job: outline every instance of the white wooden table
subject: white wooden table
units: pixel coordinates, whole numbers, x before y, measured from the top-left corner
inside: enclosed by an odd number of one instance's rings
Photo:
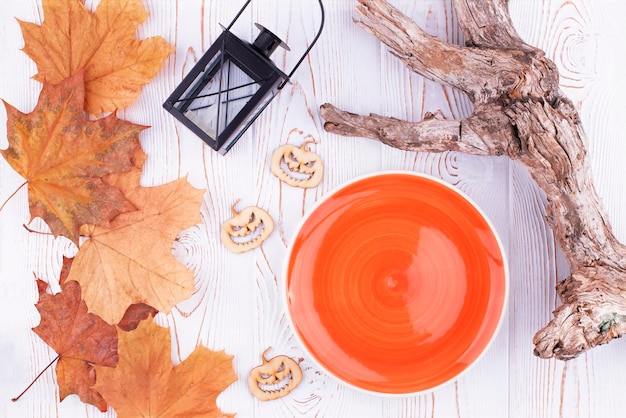
[[[545,199],[524,169],[504,158],[480,158],[451,153],[435,155],[399,151],[370,140],[338,137],[324,132],[317,108],[326,101],[356,113],[377,113],[416,121],[429,111],[443,118],[459,118],[470,113],[471,103],[461,94],[409,73],[378,41],[352,23],[355,0],[325,0],[327,23],[322,38],[286,88],[226,157],[213,152],[162,109],[162,102],[221,31],[218,23],[228,24],[244,2],[211,0],[144,0],[150,15],[138,36],[162,35],[177,49],[134,105],[119,114],[120,118],[152,127],[141,134],[142,145],[148,156],[142,179],[144,185],[158,185],[187,175],[193,185],[207,190],[202,210],[204,223],[183,231],[173,249],[179,260],[196,272],[196,293],[166,316],[160,314],[157,321],[171,329],[174,362],[180,362],[200,343],[233,354],[238,380],[217,399],[222,410],[243,417],[477,417],[567,417],[615,418],[626,416],[623,395],[626,384],[625,341],[615,341],[568,362],[537,359],[532,353],[532,335],[549,320],[557,301],[554,283],[567,275],[567,267],[543,218]],[[470,195],[490,217],[504,242],[510,264],[511,288],[508,314],[495,342],[476,366],[457,381],[433,393],[405,398],[386,398],[361,394],[334,381],[307,359],[288,326],[281,298],[282,271],[288,244],[300,219],[320,198],[340,184],[359,175],[385,169],[409,169],[439,176]],[[623,68],[626,63],[626,25],[622,22],[626,6],[621,0],[510,0],[511,15],[523,40],[544,49],[560,68],[563,91],[577,104],[589,137],[588,147],[598,188],[620,239],[626,242],[626,144],[621,126],[626,112]],[[77,250],[67,239],[29,233],[22,225],[29,222],[26,189],[21,190],[0,213],[0,417],[115,417],[113,410],[103,414],[72,396],[59,403],[54,371],[49,370],[18,403],[10,402],[56,354],[30,329],[39,323],[33,274],[56,285],[62,256],[72,256]],[[37,72],[34,64],[20,49],[24,44],[15,18],[39,23],[43,13],[38,0],[1,1],[0,6],[0,97],[26,113],[34,108],[41,85],[29,78]],[[290,68],[315,34],[319,17],[316,0],[257,0],[232,30],[249,41],[257,34],[252,22],[260,22],[286,40],[293,52],[274,55],[280,68]],[[261,352],[270,345],[273,353],[303,358],[304,382],[286,398],[263,403],[250,396],[246,382],[249,371],[259,363]],[[272,151],[287,142],[299,145],[309,137],[320,142],[313,148],[323,157],[327,171],[320,187],[306,191],[280,183],[268,170]],[[254,204],[266,209],[276,221],[276,230],[262,248],[240,255],[228,252],[219,241],[220,224],[230,217],[231,204],[238,198],[242,207]],[[430,33],[456,43],[463,43],[449,0],[391,0]],[[4,200],[24,181],[0,158],[0,202]],[[0,108],[0,148],[6,148],[6,111]],[[39,230],[47,227],[37,218],[30,225]],[[89,8],[98,2],[87,0]]]

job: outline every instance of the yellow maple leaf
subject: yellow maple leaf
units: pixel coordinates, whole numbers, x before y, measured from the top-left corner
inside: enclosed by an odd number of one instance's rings
[[[146,303],[161,312],[168,313],[175,304],[190,297],[194,289],[194,273],[176,260],[172,253],[172,245],[177,235],[183,230],[201,222],[200,211],[204,191],[193,188],[185,178],[159,186],[142,188],[139,184],[140,170],[135,170],[109,179],[109,183],[123,191],[125,196],[139,210],[124,213],[113,219],[107,227],[86,225],[81,228],[81,234],[89,238],[81,246],[72,265],[68,280],[77,280],[81,285],[84,299],[90,310],[112,324],[119,322],[130,305],[136,303]]]
[[[141,322],[136,331],[126,332],[119,332],[119,364],[114,368],[95,366],[97,374],[97,381],[94,387],[114,409],[120,418],[141,417],[149,418],[190,417],[233,417],[233,414],[223,414],[216,405],[216,397],[237,379],[232,366],[232,357],[224,352],[214,352],[200,345],[180,365],[174,366],[171,360],[171,346],[169,330],[154,324],[152,318]]]
[[[129,106],[137,99],[143,86],[156,75],[173,49],[161,36],[140,40],[135,39],[136,28],[144,22],[148,15],[142,4],[142,0],[102,0],[93,14],[86,8],[83,0],[42,0],[44,20],[41,26],[27,22],[19,21],[25,42],[24,51],[36,62],[38,69],[35,79],[55,84],[83,69],[85,73],[85,110],[95,116]]]

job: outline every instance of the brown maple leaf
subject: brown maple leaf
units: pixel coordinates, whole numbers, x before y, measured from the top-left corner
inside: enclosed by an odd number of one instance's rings
[[[59,285],[63,285],[67,280],[69,275],[74,258],[70,258],[63,256],[62,258],[62,262],[61,269],[59,277]]]
[[[38,280],[39,302],[35,305],[41,316],[40,324],[32,330],[59,354],[56,368],[57,380],[59,385],[61,401],[70,394],[78,394],[82,401],[96,406],[102,411],[106,411],[107,403],[93,387],[96,381],[96,372],[92,365],[99,365],[105,368],[115,367],[118,362],[118,339],[116,327],[108,324],[96,315],[88,312],[87,306],[81,298],[80,285],[75,281],[68,281],[62,285],[62,291],[54,295],[45,293],[45,289]]]
[[[120,360],[117,368],[96,367],[98,378],[95,387],[108,401],[120,418],[137,417],[165,418],[174,417],[233,417],[233,414],[223,414],[216,405],[216,397],[238,378],[232,367],[232,357],[224,352],[214,352],[200,345],[182,362],[176,366],[172,365],[170,335],[169,330],[156,325],[151,319],[141,322],[138,328],[131,332],[119,332],[119,350]]]
[[[91,311],[98,314],[109,323],[119,323],[129,305],[136,303],[145,303],[166,314],[174,305],[192,295],[194,288],[194,273],[176,260],[172,253],[172,244],[181,231],[201,222],[200,211],[204,191],[193,188],[185,178],[159,186],[142,188],[139,184],[140,170],[135,170],[123,175],[111,177],[109,182],[120,189],[139,210],[118,215],[107,227],[88,225],[81,228],[81,234],[89,238],[81,246],[74,260],[69,279],[80,281],[83,291],[83,296]]]
[[[37,80],[56,84],[84,69],[86,87],[85,110],[92,115],[98,115],[126,107],[135,101],[139,95],[142,86],[155,76],[173,49],[162,37],[154,37],[142,40],[136,40],[136,31],[149,15],[144,9],[142,0],[102,0],[94,13],[89,11],[82,0],[42,0],[44,20],[41,26],[26,22],[20,22],[25,44],[23,51],[36,62],[38,69]]]
[[[132,153],[140,149],[139,134],[145,127],[120,120],[113,114],[103,119],[92,121],[86,119],[83,109],[84,87],[82,72],[54,86],[45,83],[35,108],[30,114],[24,114],[5,102],[7,113],[8,149],[0,151],[9,164],[26,180],[31,218],[40,217],[44,219],[55,236],[64,235],[78,245],[79,227],[84,224],[105,224],[116,215],[134,208],[117,188],[103,181],[102,176],[112,173],[129,171],[133,166]]]
[[[134,304],[128,307],[123,317],[117,325],[120,330],[127,331],[131,331],[137,328],[141,321],[146,320],[149,316],[153,317],[159,312],[151,306],[143,303],[137,303],[139,304]]]

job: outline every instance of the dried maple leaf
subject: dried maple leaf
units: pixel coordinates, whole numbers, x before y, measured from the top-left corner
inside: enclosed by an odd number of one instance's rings
[[[146,303],[161,312],[168,313],[175,304],[191,296],[194,289],[194,273],[182,265],[172,254],[172,244],[181,231],[201,222],[200,211],[204,191],[193,188],[184,178],[164,185],[152,187],[139,187],[140,172],[136,170],[110,179],[110,183],[119,188],[138,210],[121,214],[111,221],[109,227],[84,226],[80,233],[89,238],[81,246],[74,260],[69,278],[80,282],[83,290],[83,296],[91,311],[98,314],[109,323],[118,323],[130,305],[136,303]]]
[[[62,285],[67,281],[69,274],[71,270],[71,266],[73,262],[74,258],[70,258],[63,256],[61,269],[59,277],[59,284]]]
[[[131,331],[137,328],[140,322],[148,318],[149,316],[154,317],[158,312],[157,310],[150,306],[143,303],[134,304],[129,306],[120,322],[117,324],[118,328],[124,331]]]
[[[135,101],[139,95],[142,86],[155,76],[173,49],[162,37],[154,37],[138,41],[134,36],[139,25],[144,22],[149,14],[144,10],[142,0],[102,0],[94,13],[90,12],[81,0],[42,0],[44,20],[41,26],[26,22],[20,22],[25,44],[23,51],[36,62],[38,69],[37,80],[56,84],[84,68],[86,85],[85,110],[92,115],[98,115],[126,107]]]
[[[9,148],[0,152],[7,161],[27,182],[31,218],[40,217],[44,219],[55,236],[63,235],[78,244],[80,226],[84,224],[104,224],[121,212],[133,210],[134,206],[127,201],[122,192],[102,179],[106,174],[129,171],[133,166],[132,153],[140,149],[139,134],[145,127],[120,120],[113,114],[103,119],[92,121],[86,119],[83,109],[84,86],[81,72],[55,86],[44,83],[36,108],[29,114],[25,114],[6,103]]]
[[[172,365],[170,335],[169,330],[156,325],[151,319],[141,322],[137,329],[131,332],[119,332],[119,350],[120,360],[117,368],[96,367],[98,378],[95,387],[108,401],[120,418],[134,417],[233,417],[233,414],[223,414],[216,405],[216,397],[237,379],[232,366],[232,357],[224,352],[214,352],[200,345],[182,362],[176,366]]]
[[[56,368],[57,380],[59,385],[61,401],[70,394],[78,394],[82,401],[96,406],[102,411],[106,411],[107,404],[98,391],[93,389],[96,379],[95,364],[108,368],[116,366],[118,362],[118,339],[116,327],[108,324],[96,315],[88,312],[87,306],[81,298],[81,292],[80,285],[75,281],[68,281],[62,285],[62,291],[54,295],[45,293],[45,287],[38,282],[39,293],[39,302],[35,305],[41,316],[40,324],[32,330],[59,354]]]

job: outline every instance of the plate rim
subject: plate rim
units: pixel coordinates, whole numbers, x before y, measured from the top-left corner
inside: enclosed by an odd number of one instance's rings
[[[506,249],[498,232],[491,220],[480,206],[464,192],[442,179],[431,174],[408,170],[381,170],[356,176],[335,186],[315,202],[313,206],[306,211],[288,241],[287,250],[287,256],[283,264],[280,291],[288,325],[292,334],[295,338],[299,347],[310,361],[334,381],[362,393],[388,398],[400,398],[431,393],[443,387],[450,385],[458,380],[475,367],[490,349],[499,334],[508,310],[510,285],[509,264]],[[503,303],[496,327],[488,342],[478,356],[463,370],[449,379],[432,387],[418,391],[396,393],[380,392],[364,388],[344,380],[325,367],[307,347],[295,326],[289,307],[288,287],[287,283],[289,264],[292,254],[295,241],[304,225],[313,213],[327,200],[336,193],[357,182],[371,178],[396,174],[412,176],[433,181],[452,191],[471,205],[485,221],[494,236],[502,257],[504,276],[504,295]]]

